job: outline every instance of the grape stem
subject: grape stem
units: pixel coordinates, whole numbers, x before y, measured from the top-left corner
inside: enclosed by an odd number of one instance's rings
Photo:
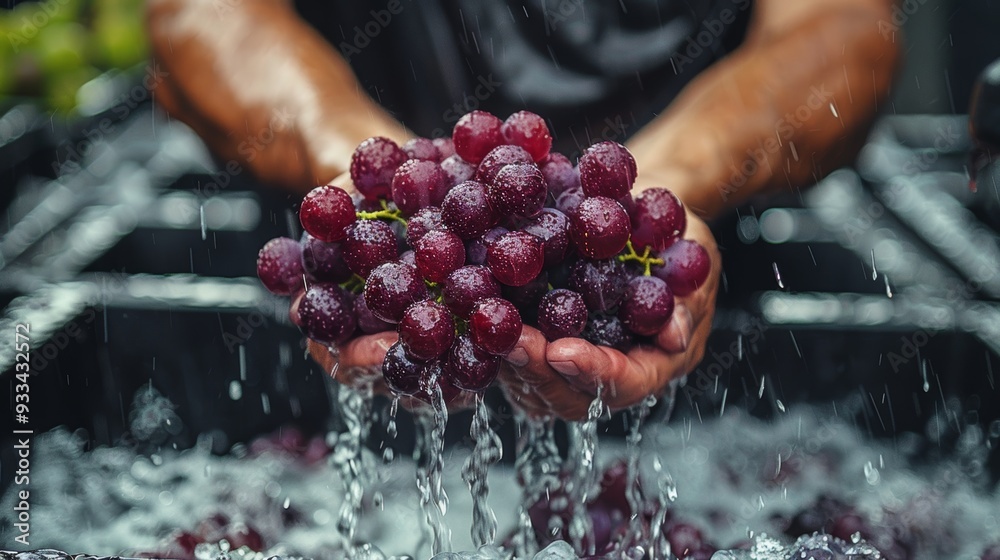
[[[651,250],[651,246],[646,246],[641,255],[636,251],[630,239],[626,244],[627,252],[618,256],[619,261],[624,263],[631,262],[636,262],[643,266],[645,276],[651,276],[651,268],[653,265],[662,266],[666,262],[662,259],[650,256]]]
[[[340,285],[345,289],[356,294],[361,292],[365,286],[365,279],[358,274],[354,274],[352,277]]]
[[[365,211],[357,211],[356,214],[357,218],[362,219],[374,220],[375,219],[386,219],[398,221],[404,225],[407,225],[407,221],[403,218],[400,209],[390,210],[388,207],[387,201],[384,199],[379,200],[383,209],[371,212]]]

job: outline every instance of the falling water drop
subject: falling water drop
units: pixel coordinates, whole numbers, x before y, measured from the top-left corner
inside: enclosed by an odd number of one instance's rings
[[[780,289],[784,289],[785,288],[780,271],[776,262],[773,262],[772,265],[775,278]]]
[[[242,381],[246,381],[247,376],[246,350],[244,345],[239,345],[238,349],[239,357],[240,379]]]
[[[205,216],[204,205],[202,204],[199,208],[200,219],[201,231],[201,237],[204,242],[207,238],[207,228]]]
[[[242,399],[243,391],[241,383],[237,380],[230,381],[229,390],[229,396],[232,400],[236,401]]]
[[[877,267],[876,269],[875,252],[873,247],[871,250],[872,278],[873,281],[877,280],[878,276]]]
[[[930,386],[927,373],[927,363],[925,359],[922,359],[920,368],[923,382],[923,390],[925,393],[929,392]]]
[[[888,276],[885,274],[883,274],[885,285],[886,294],[888,298],[892,298],[893,297],[893,293],[890,285]]]

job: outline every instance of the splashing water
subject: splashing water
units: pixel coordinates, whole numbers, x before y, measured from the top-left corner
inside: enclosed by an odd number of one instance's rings
[[[415,418],[418,430],[416,447],[414,457],[417,463],[416,477],[421,509],[424,513],[427,526],[430,531],[432,554],[451,550],[451,531],[445,522],[444,517],[447,513],[449,502],[448,496],[443,484],[444,450],[444,435],[448,417],[448,411],[441,387],[437,382],[436,376],[432,376],[430,383],[432,402],[430,408],[422,408],[416,411]]]
[[[330,458],[331,464],[340,475],[345,493],[339,516],[337,527],[346,544],[349,557],[355,557],[355,538],[362,507],[365,489],[370,487],[370,475],[373,465],[363,447],[370,429],[372,390],[371,385],[356,389],[341,385],[337,392],[337,405],[346,430],[338,434],[334,451]]]
[[[518,528],[513,542],[516,557],[523,557],[537,552],[535,534],[529,512],[530,505],[540,501],[543,496],[549,497],[560,485],[559,477],[563,461],[555,442],[554,431],[554,421],[550,419],[533,419],[523,417],[519,419],[521,436],[518,441],[518,455],[514,465],[518,480],[522,487],[522,500],[518,510]],[[552,525],[546,529],[553,534],[558,534],[562,528],[562,516],[554,515],[551,520]],[[559,511],[569,505],[569,500],[562,500],[552,509]]]
[[[582,422],[575,422],[570,425],[569,432],[570,439],[569,456],[570,487],[568,492],[571,498],[572,514],[570,518],[569,534],[574,546],[578,550],[584,550],[584,543],[589,543],[588,554],[594,554],[595,541],[592,524],[585,508],[578,505],[586,503],[597,487],[597,469],[595,463],[598,443],[597,422],[602,415],[604,408],[602,396],[602,388],[599,386],[595,397],[589,405],[587,418]]]
[[[488,472],[490,467],[502,458],[502,447],[499,435],[490,428],[489,417],[489,410],[481,395],[477,395],[474,415],[470,435],[475,443],[473,451],[467,459],[463,468],[462,477],[469,488],[473,501],[473,518],[471,536],[474,544],[478,546],[493,544],[497,533],[497,519],[493,510],[487,503],[489,493]]]
[[[642,440],[641,429],[652,408],[656,404],[657,400],[655,396],[650,395],[640,403],[629,409],[630,426],[629,433],[626,438],[628,461],[626,496],[632,515],[629,526],[629,532],[625,542],[641,543],[644,530],[642,520],[638,513],[642,508],[642,499],[639,486],[639,463],[642,451],[640,444]]]

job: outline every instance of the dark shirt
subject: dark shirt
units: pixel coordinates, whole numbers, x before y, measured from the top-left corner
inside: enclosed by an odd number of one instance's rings
[[[552,127],[556,149],[573,156],[597,140],[623,141],[662,110],[694,76],[737,46],[743,40],[752,0],[395,0],[384,2],[339,2],[327,0],[295,0],[300,13],[348,60],[367,93],[418,134],[431,137],[448,135],[455,122],[468,111],[483,108],[502,118],[524,108],[544,116]]]

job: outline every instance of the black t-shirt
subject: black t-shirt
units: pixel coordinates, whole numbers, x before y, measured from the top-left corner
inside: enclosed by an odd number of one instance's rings
[[[695,75],[736,47],[743,38],[753,0],[425,0],[391,0],[376,2],[342,2],[326,0],[295,0],[301,16],[315,27],[349,62],[367,93],[418,134],[434,137],[450,134],[451,128],[462,114],[474,109],[488,110],[501,118],[524,108],[544,116],[552,127],[556,149],[573,156],[592,143],[603,139],[622,141],[658,114]]]

